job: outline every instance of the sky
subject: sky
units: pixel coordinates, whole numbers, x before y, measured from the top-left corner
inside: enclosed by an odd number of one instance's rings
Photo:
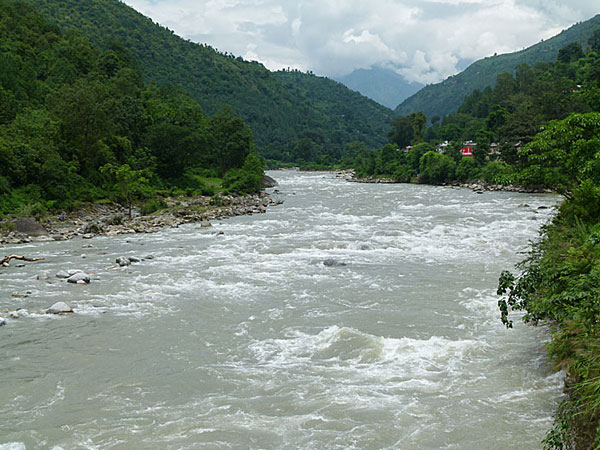
[[[260,62],[272,70],[291,68],[336,78],[361,68],[368,68],[375,65],[389,68],[404,76],[407,81],[416,81],[426,84],[438,82],[462,70],[473,61],[488,56],[520,50],[557,34],[577,22],[587,20],[600,13],[600,2],[596,0],[217,0],[123,0],[127,4],[183,37],[247,59]]]

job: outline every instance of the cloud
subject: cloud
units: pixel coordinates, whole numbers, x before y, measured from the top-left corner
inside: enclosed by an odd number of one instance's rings
[[[126,0],[127,4],[186,38],[211,45],[215,48],[261,62],[273,70],[289,67],[329,76],[340,76],[357,69],[377,65],[392,67],[410,81],[434,83],[454,74],[468,62],[497,53],[516,51],[553,36],[575,22],[589,19],[598,12],[595,0],[497,0],[345,0]]]

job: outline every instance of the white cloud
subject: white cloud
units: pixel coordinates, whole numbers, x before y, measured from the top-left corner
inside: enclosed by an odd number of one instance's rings
[[[288,67],[314,71],[319,74],[337,76],[377,64],[395,68],[409,80],[431,84],[456,73],[460,64],[494,54],[516,51],[552,36],[575,22],[589,19],[598,12],[597,0],[499,0],[216,0],[124,0],[129,5],[186,38],[211,45],[218,49],[261,62],[273,70]]]

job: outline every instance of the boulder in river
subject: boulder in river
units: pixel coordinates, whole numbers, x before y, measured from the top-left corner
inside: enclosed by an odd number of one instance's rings
[[[323,263],[324,265],[330,267],[335,267],[346,266],[347,264],[343,262],[338,261],[333,259],[327,259],[323,261]]]
[[[278,185],[277,181],[271,177],[267,175],[264,175],[263,180],[263,186],[266,188],[270,188],[274,187]]]
[[[0,326],[5,326],[6,324],[6,320],[4,318],[0,318]]]
[[[66,279],[70,277],[72,275],[67,272],[68,271],[61,270],[56,274],[56,278]]]
[[[67,279],[67,282],[75,284],[89,284],[90,282],[90,276],[82,272],[79,273],[76,273],[71,276]]]
[[[116,258],[115,262],[120,266],[123,267],[128,266],[132,263],[131,262],[130,258],[123,256]]]
[[[16,232],[25,234],[29,236],[44,236],[48,234],[47,230],[39,223],[33,219],[29,218],[16,218],[11,221],[15,226]]]
[[[73,308],[64,302],[57,302],[50,307],[46,311],[47,314],[66,314],[73,313]]]

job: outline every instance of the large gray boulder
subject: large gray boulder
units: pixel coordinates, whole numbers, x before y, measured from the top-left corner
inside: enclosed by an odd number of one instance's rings
[[[31,218],[16,218],[11,221],[15,226],[15,231],[21,233],[31,236],[44,236],[48,235],[47,230],[38,222]]]
[[[76,273],[70,276],[67,280],[67,282],[75,284],[89,284],[90,282],[90,276],[82,272],[79,273]]]
[[[278,185],[277,181],[271,177],[267,175],[264,175],[263,180],[263,186],[266,188],[270,188],[274,187]]]
[[[66,314],[73,313],[73,308],[64,302],[57,302],[50,307],[46,311],[47,314]]]
[[[125,256],[121,256],[121,257],[116,258],[115,262],[120,266],[122,267],[129,266],[131,263],[131,259]]]

